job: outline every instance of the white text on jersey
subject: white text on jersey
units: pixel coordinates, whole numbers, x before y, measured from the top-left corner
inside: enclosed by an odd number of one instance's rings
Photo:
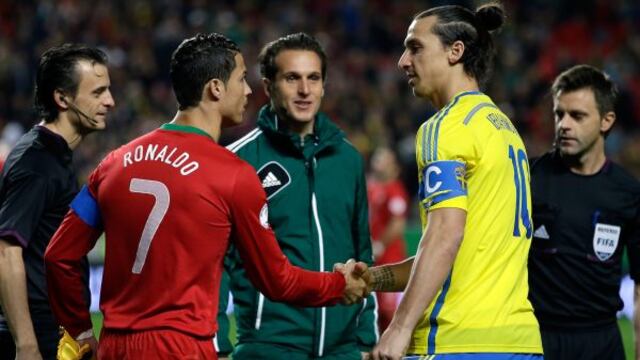
[[[184,176],[191,174],[199,168],[199,163],[196,161],[188,161],[190,157],[189,153],[183,152],[175,158],[173,156],[179,150],[175,147],[169,149],[169,145],[164,145],[159,152],[157,151],[160,145],[156,144],[137,145],[134,150],[125,153],[123,159],[124,163],[124,167],[131,165],[135,162],[148,161],[158,161],[172,166],[177,169],[179,168],[180,174]]]

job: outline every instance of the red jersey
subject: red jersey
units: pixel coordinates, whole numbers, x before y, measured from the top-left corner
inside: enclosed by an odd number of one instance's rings
[[[371,233],[372,238],[374,242],[379,240],[388,225],[389,221],[395,216],[407,217],[408,195],[402,183],[398,180],[386,183],[370,179],[368,180],[367,187]],[[382,254],[375,259],[376,264],[386,264],[401,261],[406,258],[406,247],[403,239],[401,236],[394,239],[386,247]]]
[[[217,144],[205,133],[193,127],[165,124],[162,128],[136,139],[109,154],[90,176],[88,184],[75,199],[61,226],[53,237],[45,255],[51,307],[59,322],[74,336],[91,328],[88,305],[83,302],[80,260],[93,246],[103,229],[106,237],[105,263],[100,303],[106,329],[129,330],[173,329],[198,337],[212,337],[217,329],[216,318],[223,258],[231,240],[235,242],[252,283],[269,298],[305,306],[321,306],[335,304],[340,300],[346,282],[340,273],[315,273],[292,266],[280,250],[268,222],[268,211],[265,194],[253,168],[234,154]]]

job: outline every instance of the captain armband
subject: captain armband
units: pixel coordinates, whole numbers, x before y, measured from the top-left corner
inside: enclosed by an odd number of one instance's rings
[[[419,196],[421,204],[426,208],[434,205],[446,200],[462,196],[467,196],[466,167],[464,163],[459,161],[448,160],[446,161],[434,161],[424,168],[422,174],[422,179],[420,183]]]

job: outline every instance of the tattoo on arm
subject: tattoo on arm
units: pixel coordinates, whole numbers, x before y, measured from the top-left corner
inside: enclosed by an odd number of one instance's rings
[[[388,291],[392,290],[395,286],[395,276],[393,272],[390,268],[385,266],[371,268],[372,288],[373,291]]]

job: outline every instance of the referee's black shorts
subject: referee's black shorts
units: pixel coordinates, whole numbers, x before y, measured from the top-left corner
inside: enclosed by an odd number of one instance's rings
[[[545,360],[571,360],[575,359],[586,360],[592,359],[597,360],[607,359],[614,360],[625,360],[625,355],[621,335],[616,322],[612,324],[592,329],[564,329],[560,330],[556,329],[546,329],[541,331],[542,341]]]

